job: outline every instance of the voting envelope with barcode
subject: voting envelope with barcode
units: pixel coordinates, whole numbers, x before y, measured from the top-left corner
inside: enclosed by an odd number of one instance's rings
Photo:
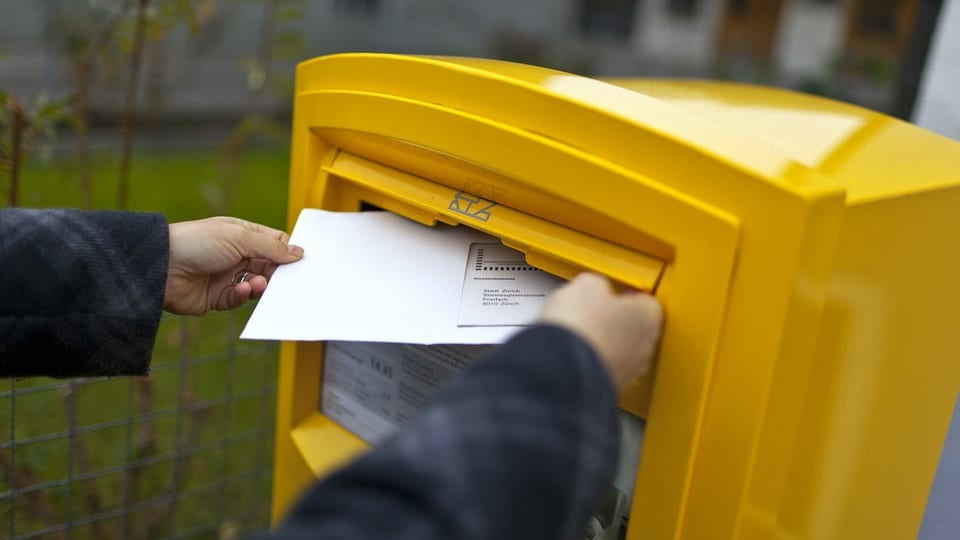
[[[386,212],[333,212],[304,208],[291,235],[291,242],[303,247],[306,255],[298,262],[278,267],[241,336],[247,339],[274,339],[295,341],[330,340],[426,344],[498,344],[536,320],[545,298],[564,281],[527,264],[523,253],[504,246],[497,238],[466,227],[425,226]]]
[[[529,324],[536,319],[547,296],[562,284],[563,280],[527,264],[522,253],[498,243],[471,243],[463,283],[458,322],[458,326],[488,326]]]

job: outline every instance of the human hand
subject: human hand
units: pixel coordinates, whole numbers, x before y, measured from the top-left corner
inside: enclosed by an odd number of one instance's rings
[[[547,300],[541,312],[540,321],[565,327],[585,339],[595,350],[608,370],[619,392],[625,389],[648,369],[651,358],[660,336],[663,315],[661,306],[651,295],[640,293],[615,294],[608,280],[596,274],[584,273],[554,292]]]
[[[181,315],[202,315],[211,310],[231,310],[262,294],[277,265],[298,261],[303,255],[302,247],[288,245],[289,236],[284,232],[240,219],[227,217],[215,217],[201,220],[169,224],[169,267],[163,304],[164,310]]]

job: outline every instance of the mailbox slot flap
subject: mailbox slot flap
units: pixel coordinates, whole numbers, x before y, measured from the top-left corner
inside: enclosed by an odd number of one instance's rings
[[[497,237],[506,245],[524,253],[528,263],[565,279],[572,279],[578,273],[585,270],[598,272],[627,287],[654,292],[666,265],[664,261],[605,240],[497,203],[474,194],[458,191],[447,186],[376,163],[341,150],[330,164],[322,167],[322,174],[328,174],[335,187],[327,191],[327,196],[340,198],[335,204],[324,206],[355,210],[365,202],[430,226],[440,222],[452,225],[460,224],[477,229]]]

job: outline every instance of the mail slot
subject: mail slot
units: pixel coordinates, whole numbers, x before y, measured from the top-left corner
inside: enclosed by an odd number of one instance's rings
[[[599,271],[622,285],[654,292],[666,309],[667,323],[655,368],[621,398],[627,431],[644,431],[625,501],[612,497],[600,505],[598,521],[622,514],[627,538],[912,538],[917,534],[960,384],[960,352],[955,311],[960,302],[960,144],[883,115],[846,104],[782,90],[726,83],[658,80],[596,80],[530,66],[486,60],[347,53],[301,63],[297,71],[289,200],[290,227],[304,207],[353,212],[371,205],[427,226],[467,227],[488,234],[521,253],[529,265],[568,279],[582,270]],[[337,343],[285,342],[282,347],[278,395],[273,512],[276,521],[308,484],[369,448],[366,441],[321,410],[325,355],[347,354]]]

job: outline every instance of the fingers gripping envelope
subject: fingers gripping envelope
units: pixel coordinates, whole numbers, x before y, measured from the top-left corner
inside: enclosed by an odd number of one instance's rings
[[[524,255],[501,244],[497,238],[465,227],[424,226],[387,212],[340,213],[305,208],[300,215],[290,239],[306,251],[302,261],[278,268],[243,332],[241,338],[289,340],[335,340],[427,344],[498,344],[535,320],[546,297],[564,281],[525,263]]]

